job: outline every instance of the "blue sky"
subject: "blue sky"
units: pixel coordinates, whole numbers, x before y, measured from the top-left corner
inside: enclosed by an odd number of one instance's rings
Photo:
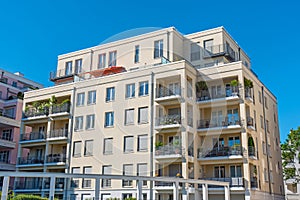
[[[221,0],[207,1],[196,0],[176,1],[138,1],[134,0],[130,1],[70,0],[18,0],[14,1],[0,1],[0,67],[13,72],[20,71],[26,76],[47,86],[53,85],[48,80],[49,72],[56,69],[57,55],[97,45],[109,37],[126,30],[143,27],[164,27],[175,26],[181,33],[186,34],[219,26],[224,26],[227,30],[251,58],[252,67],[259,77],[265,84],[278,98],[281,141],[283,141],[291,128],[297,128],[300,124],[300,106],[299,102],[300,94],[299,83],[300,65],[298,61],[299,56],[300,38],[299,40],[300,18],[299,11],[300,3],[296,1],[279,1],[275,0],[257,1],[238,1],[234,0],[226,1]]]

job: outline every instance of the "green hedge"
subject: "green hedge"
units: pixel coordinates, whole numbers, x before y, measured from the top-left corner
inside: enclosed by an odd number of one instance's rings
[[[14,200],[46,200],[49,198],[44,198],[39,196],[28,194],[20,194],[11,199]]]

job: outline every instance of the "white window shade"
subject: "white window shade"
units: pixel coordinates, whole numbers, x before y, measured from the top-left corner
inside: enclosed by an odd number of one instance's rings
[[[126,118],[125,124],[127,125],[128,124],[134,124],[134,109],[129,109],[124,112],[126,112],[125,116]]]
[[[146,135],[141,135],[139,136],[138,137],[138,149],[139,151],[143,150],[147,150],[148,142],[148,136]]]
[[[148,107],[143,107],[145,108],[139,108],[139,123],[147,123],[148,121]]]
[[[109,139],[104,139],[104,154],[111,154],[113,150],[113,146],[112,142],[113,144],[113,139],[111,138],[107,138]]]
[[[138,164],[138,170],[137,168],[138,172],[138,176],[147,176],[147,164]]]
[[[124,165],[124,169],[123,167],[124,173],[123,171],[124,175],[132,176],[133,174],[133,165]]]
[[[134,141],[134,137],[132,136],[126,136],[128,137],[124,137],[125,143],[124,151],[127,152],[132,152],[133,150]]]

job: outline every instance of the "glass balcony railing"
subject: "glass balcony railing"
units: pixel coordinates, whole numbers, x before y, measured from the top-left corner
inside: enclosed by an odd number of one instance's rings
[[[162,88],[158,89],[156,97],[157,98],[167,97],[172,96],[181,96],[181,89],[179,88],[174,90],[174,89],[165,88]]]
[[[181,116],[179,115],[167,115],[157,118],[156,123],[157,127],[158,126],[168,125],[181,124]]]
[[[198,159],[205,158],[216,157],[231,156],[235,156],[242,155],[242,148],[240,146],[237,146],[233,147],[218,147],[211,149],[207,149],[199,148],[198,151]]]
[[[212,100],[229,97],[238,97],[239,95],[239,88],[235,86],[231,86],[229,87],[223,88],[220,90],[215,91],[209,90],[202,90],[198,92],[197,93],[197,101],[203,101]]]
[[[165,156],[176,155],[180,154],[181,156],[182,152],[181,145],[164,145],[166,146],[161,146],[156,148],[155,155],[158,156]]]
[[[220,44],[218,45],[214,45],[205,47],[203,54],[203,58],[211,58],[219,56],[224,56],[231,61],[235,61],[237,60],[237,56],[235,51],[231,48],[229,44]]]
[[[42,164],[44,163],[44,159],[40,157],[34,157],[28,156],[30,157],[19,157],[18,160],[18,164],[21,165],[27,165],[38,164]]]
[[[55,163],[62,162],[66,162],[66,154],[50,154],[46,156],[48,157],[47,158],[46,163]]]
[[[21,136],[20,140],[22,141],[37,140],[45,139],[46,138],[45,133],[41,132],[33,132],[29,133],[21,134]]]
[[[241,125],[241,124],[240,120],[238,116],[234,116],[232,117],[228,117],[217,119],[203,119],[198,121],[198,129],[212,128],[221,127],[225,127],[235,125]]]

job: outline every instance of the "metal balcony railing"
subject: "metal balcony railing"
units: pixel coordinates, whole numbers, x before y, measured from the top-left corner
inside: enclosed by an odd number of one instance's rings
[[[208,90],[202,90],[198,92],[197,93],[197,101],[213,100],[216,99],[228,97],[234,97],[239,96],[239,88],[236,86],[231,86],[229,87],[223,88],[219,91],[213,92]]]
[[[37,109],[35,108],[29,108],[29,109],[25,111],[24,116],[26,118],[31,117],[35,117],[45,115],[61,113],[65,112],[69,113],[70,111],[70,102],[65,102],[67,103],[60,104],[56,104],[51,106],[49,110],[49,106],[45,106],[42,108]]]
[[[0,140],[13,141],[13,134],[9,135],[5,135],[3,133],[0,138]]]
[[[66,72],[66,69],[61,69],[59,70],[50,72],[49,79],[52,81],[54,81],[61,78],[69,77],[74,75],[76,73],[70,72],[71,73]]]
[[[22,181],[16,181],[16,186],[15,188],[19,190],[30,190],[34,189],[38,190],[42,189],[42,180],[26,180]]]
[[[10,160],[7,158],[0,158],[0,163],[10,164]]]
[[[51,130],[48,135],[48,138],[54,138],[63,137],[67,137],[68,135],[68,130],[66,129],[54,129],[56,130]]]
[[[232,125],[241,125],[241,124],[240,120],[238,116],[234,116],[232,117],[228,117],[217,119],[206,119],[198,120],[198,129],[212,128],[219,127],[226,127]]]
[[[250,180],[251,178],[250,184],[251,182],[251,188],[258,188],[258,181],[256,177],[251,177]]]
[[[67,102],[66,103],[54,105],[52,105],[50,114],[53,114],[65,112],[70,112],[70,104],[71,103]]]
[[[181,116],[179,115],[167,115],[157,118],[156,123],[157,126],[167,125],[180,124],[181,124]]]
[[[131,180],[122,180],[122,186],[125,187],[132,187],[133,185],[133,181]]]
[[[181,96],[181,91],[180,87],[179,89],[172,90],[174,89],[167,88],[161,87],[163,88],[159,88],[157,92],[156,98],[166,97],[173,96]]]
[[[254,146],[248,146],[248,156],[256,156],[257,154],[257,152]]]
[[[169,182],[157,181],[155,181],[155,186],[158,187],[168,187],[173,186],[173,183]]]
[[[161,146],[156,148],[155,155],[158,156],[173,155],[175,155],[180,154],[181,156],[182,152],[181,145],[173,146],[175,145],[164,145],[166,146]]]
[[[246,87],[245,90],[245,98],[249,98],[253,99],[253,92],[252,88],[250,88]]]
[[[45,133],[41,132],[33,132],[29,133],[21,134],[21,136],[20,140],[23,141],[36,140],[45,139],[46,137],[45,138]]]
[[[35,157],[19,157],[18,160],[18,164],[21,165],[25,165],[38,164],[42,164],[44,163],[44,159],[43,158]]]
[[[229,44],[221,44],[217,45],[209,46],[205,47],[203,55],[204,58],[210,58],[219,56],[223,56],[227,57],[230,61],[236,61],[237,59],[236,52],[231,48]]]
[[[49,109],[50,108],[46,107],[43,109],[39,109],[31,108],[25,111],[24,116],[24,117],[28,118],[29,117],[35,117],[39,116],[48,115],[49,113]]]
[[[202,178],[200,179],[206,180],[221,181],[225,182],[229,182],[230,187],[244,187],[244,178],[242,177],[232,177],[216,178],[212,177],[210,178]],[[208,187],[212,188],[216,188],[221,186],[217,186],[211,185]]]
[[[203,158],[216,157],[229,156],[238,155],[242,155],[242,148],[239,146],[235,146],[237,147],[218,147],[211,149],[207,149],[199,148],[198,151],[198,159]]]
[[[66,162],[66,154],[49,154],[48,156],[47,154],[47,158],[46,162],[49,163],[55,163],[62,162]]]

